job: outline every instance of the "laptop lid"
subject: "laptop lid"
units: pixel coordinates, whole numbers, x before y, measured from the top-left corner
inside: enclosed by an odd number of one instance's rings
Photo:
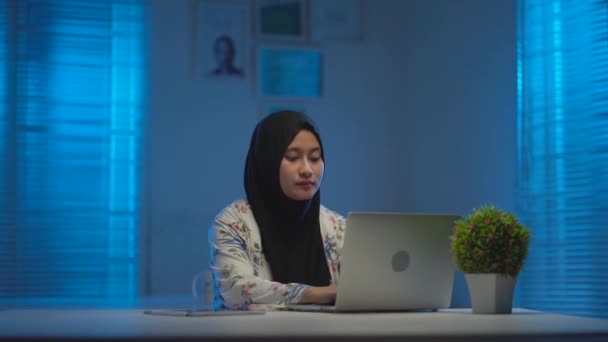
[[[460,216],[448,215],[350,212],[347,217],[345,239],[341,256],[341,267],[336,300],[336,311],[374,311],[439,309],[450,307],[455,269],[450,252],[450,239],[454,223]]]

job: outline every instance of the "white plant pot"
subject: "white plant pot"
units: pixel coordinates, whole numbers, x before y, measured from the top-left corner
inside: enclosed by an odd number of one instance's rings
[[[471,300],[473,313],[480,314],[510,314],[512,311],[512,306],[513,294],[516,281],[516,277],[512,277],[507,275],[501,274],[487,273],[489,274],[465,274]]]

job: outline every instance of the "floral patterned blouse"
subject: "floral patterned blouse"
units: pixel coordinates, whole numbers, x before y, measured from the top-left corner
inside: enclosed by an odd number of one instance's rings
[[[213,225],[209,231],[209,239],[210,265],[213,277],[214,310],[228,309],[237,310],[283,310],[285,304],[298,303],[308,285],[295,283],[284,284],[272,281],[271,271],[262,251],[260,233],[249,204],[244,199],[233,203],[227,207],[216,217]],[[345,218],[321,205],[320,210],[320,226],[324,251],[333,284],[337,282],[340,265],[340,255],[343,243],[345,230]]]

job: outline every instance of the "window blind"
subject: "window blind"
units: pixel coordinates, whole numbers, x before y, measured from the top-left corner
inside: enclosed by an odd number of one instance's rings
[[[608,2],[604,0],[519,0],[518,8],[518,210],[523,220],[532,230],[529,258],[520,278],[516,298],[516,306],[586,316],[608,317]]]
[[[0,180],[0,300],[45,301],[88,301],[133,298],[138,294],[138,260],[139,177],[142,124],[142,101],[144,12],[142,2],[134,0],[92,1],[62,0],[21,0],[1,2],[0,58],[2,87],[0,109],[0,159],[2,174]]]

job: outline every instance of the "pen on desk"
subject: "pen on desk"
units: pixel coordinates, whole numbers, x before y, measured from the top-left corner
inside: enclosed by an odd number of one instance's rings
[[[264,311],[192,311],[187,314],[187,316],[193,317],[208,316],[230,316],[251,315],[259,315],[267,313]]]
[[[146,310],[145,309],[144,314],[150,315],[169,316],[177,316],[186,317],[188,313],[188,310],[161,310],[155,309],[157,310]]]
[[[145,310],[143,314],[163,316],[184,317],[195,317],[218,316],[229,316],[252,315],[256,315],[265,314],[265,311],[203,311],[181,310],[155,309],[157,310]]]

